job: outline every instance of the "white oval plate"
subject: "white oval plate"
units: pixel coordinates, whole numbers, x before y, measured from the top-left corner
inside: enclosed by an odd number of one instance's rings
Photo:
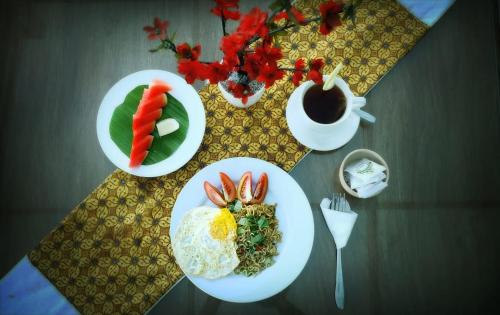
[[[342,126],[335,135],[316,133],[309,130],[298,114],[298,106],[301,106],[301,102],[300,98],[303,94],[303,90],[305,86],[304,83],[297,87],[289,98],[286,110],[286,117],[288,126],[293,136],[303,145],[314,150],[323,151],[328,151],[336,149],[344,145],[353,138],[359,126],[360,120],[359,116],[353,112],[345,121]]]
[[[161,70],[145,70],[133,73],[123,78],[114,85],[107,93],[103,99],[98,112],[97,119],[97,134],[100,145],[105,154],[114,165],[126,172],[135,175],[145,177],[154,177],[164,175],[175,171],[184,165],[193,157],[202,141],[205,130],[205,114],[204,107],[198,94],[195,89],[182,78],[175,74]],[[129,157],[121,151],[111,138],[109,127],[112,116],[115,108],[123,102],[127,94],[137,86],[151,83],[155,79],[159,79],[164,81],[172,86],[171,94],[182,103],[188,115],[189,123],[189,127],[185,140],[173,154],[161,162],[149,165],[142,165],[136,168],[129,168]]]
[[[222,160],[207,166],[190,179],[178,196],[171,215],[170,236],[172,240],[179,223],[185,213],[191,209],[203,205],[215,206],[206,198],[203,186],[205,180],[220,188],[219,172],[222,171],[228,174],[236,185],[244,172],[248,171],[252,172],[254,184],[262,172],[267,172],[269,179],[269,185],[265,203],[277,203],[276,214],[279,221],[279,229],[282,233],[282,240],[278,245],[278,254],[275,258],[275,263],[254,277],[248,277],[232,273],[225,277],[213,280],[187,275],[191,282],[204,292],[218,299],[233,302],[253,302],[273,296],[283,290],[295,280],[303,269],[310,255],[312,249],[314,236],[314,224],[310,205],[303,191],[293,178],[287,173],[273,164],[259,159],[239,157]]]

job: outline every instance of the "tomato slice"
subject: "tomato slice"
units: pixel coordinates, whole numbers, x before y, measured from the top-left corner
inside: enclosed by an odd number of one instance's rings
[[[216,187],[209,183],[210,182],[205,181],[204,184],[204,188],[208,198],[216,205],[220,207],[223,207],[227,205],[227,203],[224,199],[223,195],[222,194]]]
[[[220,177],[222,186],[222,190],[224,197],[225,201],[228,203],[232,202],[236,197],[236,188],[234,184],[228,175],[222,172],[219,173]]]
[[[268,177],[266,173],[265,172],[260,175],[260,176],[257,182],[251,203],[255,204],[259,204],[263,202],[267,193],[268,187]]]
[[[252,173],[248,171],[242,175],[242,176],[239,183],[237,193],[238,199],[244,204],[249,204],[253,197],[252,194]]]

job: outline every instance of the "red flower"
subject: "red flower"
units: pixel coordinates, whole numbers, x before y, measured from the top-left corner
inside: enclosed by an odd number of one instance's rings
[[[311,61],[309,66],[310,68],[309,72],[306,78],[313,81],[317,84],[323,84],[323,76],[321,73],[321,69],[323,68],[324,64],[323,60],[318,58]]]
[[[213,8],[212,7],[211,12],[217,16],[220,16],[227,20],[238,20],[240,17],[240,13],[237,9],[238,9],[238,4],[239,0],[215,0],[217,6]],[[229,10],[230,9],[236,9],[235,11]]]
[[[288,13],[285,11],[280,11],[282,12],[278,12],[274,17],[273,20],[277,22],[278,21],[282,20],[283,19],[288,19],[289,17],[288,18]]]
[[[292,77],[292,81],[295,86],[298,86],[303,78],[303,76],[305,68],[305,63],[303,59],[298,59],[295,63],[294,73]]]
[[[166,33],[168,25],[169,27],[169,22],[165,20],[166,21],[162,21],[157,17],[155,17],[154,21],[153,26],[147,26],[143,27],[143,29],[147,34],[148,32],[148,39],[150,40],[154,40],[158,39],[161,40],[165,40],[167,36]]]
[[[299,24],[304,25],[305,23],[305,18],[301,11],[297,9],[298,8],[292,6],[290,10],[290,11],[295,18]]]
[[[304,25],[305,23],[305,18],[301,11],[296,8],[297,7],[292,6],[289,11],[294,17],[300,25]],[[277,13],[274,18],[274,21],[278,21],[282,19],[289,19],[289,17],[288,12],[284,11],[280,11],[282,12]]]
[[[192,48],[191,48],[189,44],[185,43],[182,44],[178,45],[177,44],[176,51],[177,51],[176,55],[178,59],[197,60],[199,59],[201,52],[201,46],[197,45]]]
[[[221,39],[220,48],[222,52],[226,55],[228,55],[230,59],[236,55],[238,51],[239,51],[245,46],[247,38],[242,34],[237,32],[234,33],[226,36],[225,36]]]
[[[276,80],[278,80],[282,79],[284,75],[283,71],[278,69],[276,66],[264,65],[260,70],[259,76],[257,77],[257,81],[263,82],[265,83],[265,87],[268,88],[272,86]]]
[[[261,56],[260,56],[255,53],[250,53],[245,56],[245,62],[242,68],[247,74],[250,80],[255,80],[259,74],[261,68],[263,63]]]
[[[237,28],[237,32],[245,34],[249,39],[255,35],[259,35],[261,37],[266,37],[269,32],[268,28],[266,25],[267,13],[263,11],[256,7],[242,17],[239,27]]]
[[[232,81],[228,81],[227,88],[230,93],[237,98],[241,98],[243,104],[246,104],[248,100],[248,97],[252,95],[252,93],[249,86],[238,83]]]
[[[265,62],[271,65],[275,65],[282,57],[282,53],[280,48],[274,47],[273,48],[270,44],[266,44],[261,47],[256,48],[255,53],[256,54]]]
[[[319,5],[321,6],[319,7],[321,16],[320,32],[325,35],[329,34],[333,29],[341,24],[340,14],[343,9],[343,4],[339,3],[330,0],[326,2]]]
[[[203,80],[206,76],[206,65],[203,64],[198,61],[187,60],[185,59],[181,59],[178,64],[178,71],[179,73],[184,75],[187,82],[187,83],[191,84],[197,79]]]
[[[224,63],[214,62],[210,64],[206,67],[205,77],[209,80],[211,84],[214,84],[227,79],[229,73],[232,67]]]

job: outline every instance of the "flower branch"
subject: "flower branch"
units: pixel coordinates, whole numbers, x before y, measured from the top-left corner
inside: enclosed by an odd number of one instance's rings
[[[223,34],[219,46],[223,54],[222,60],[210,62],[199,60],[201,55],[201,45],[192,46],[187,43],[175,44],[173,37],[169,37],[167,33],[168,22],[155,17],[153,25],[144,27],[150,40],[160,40],[160,45],[149,51],[156,52],[163,49],[173,51],[178,61],[178,72],[183,75],[188,83],[192,83],[196,80],[207,80],[213,84],[224,81],[228,91],[245,103],[247,98],[255,92],[250,86],[256,82],[268,88],[283,78],[286,72],[292,72],[292,82],[298,86],[304,77],[317,83],[322,83],[322,70],[324,63],[322,59],[314,59],[308,62],[308,68],[304,60],[300,59],[296,61],[294,67],[278,67],[278,61],[284,58],[281,49],[273,44],[272,37],[291,28],[303,26],[315,22],[320,22],[319,31],[326,36],[342,23],[342,19],[348,15],[353,19],[354,9],[354,1],[345,7],[349,11],[343,12],[344,4],[330,0],[319,4],[320,16],[306,18],[299,9],[292,5],[291,0],[276,0],[270,7],[270,13],[256,7],[244,14],[240,14],[238,0],[214,0],[216,6],[210,10],[215,15],[220,17]],[[239,24],[234,32],[227,34],[226,25],[229,20],[239,21]]]

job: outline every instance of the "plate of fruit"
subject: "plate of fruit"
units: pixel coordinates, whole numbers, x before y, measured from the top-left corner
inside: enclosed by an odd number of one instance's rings
[[[268,162],[254,158],[238,157],[223,160],[210,164],[197,173],[188,181],[179,194],[172,210],[169,233],[172,245],[172,251],[177,263],[192,283],[207,294],[219,299],[232,302],[252,302],[271,297],[289,286],[300,274],[307,262],[312,249],[314,237],[314,223],[310,204],[302,189],[290,175],[278,167]]]
[[[118,81],[107,93],[103,99],[98,112],[97,121],[97,134],[100,145],[108,159],[119,168],[131,174],[144,177],[154,177],[164,175],[177,170],[189,161],[196,152],[200,145],[205,131],[205,113],[203,105],[199,96],[195,89],[182,78],[170,72],[159,70],[144,70],[129,75]]]

